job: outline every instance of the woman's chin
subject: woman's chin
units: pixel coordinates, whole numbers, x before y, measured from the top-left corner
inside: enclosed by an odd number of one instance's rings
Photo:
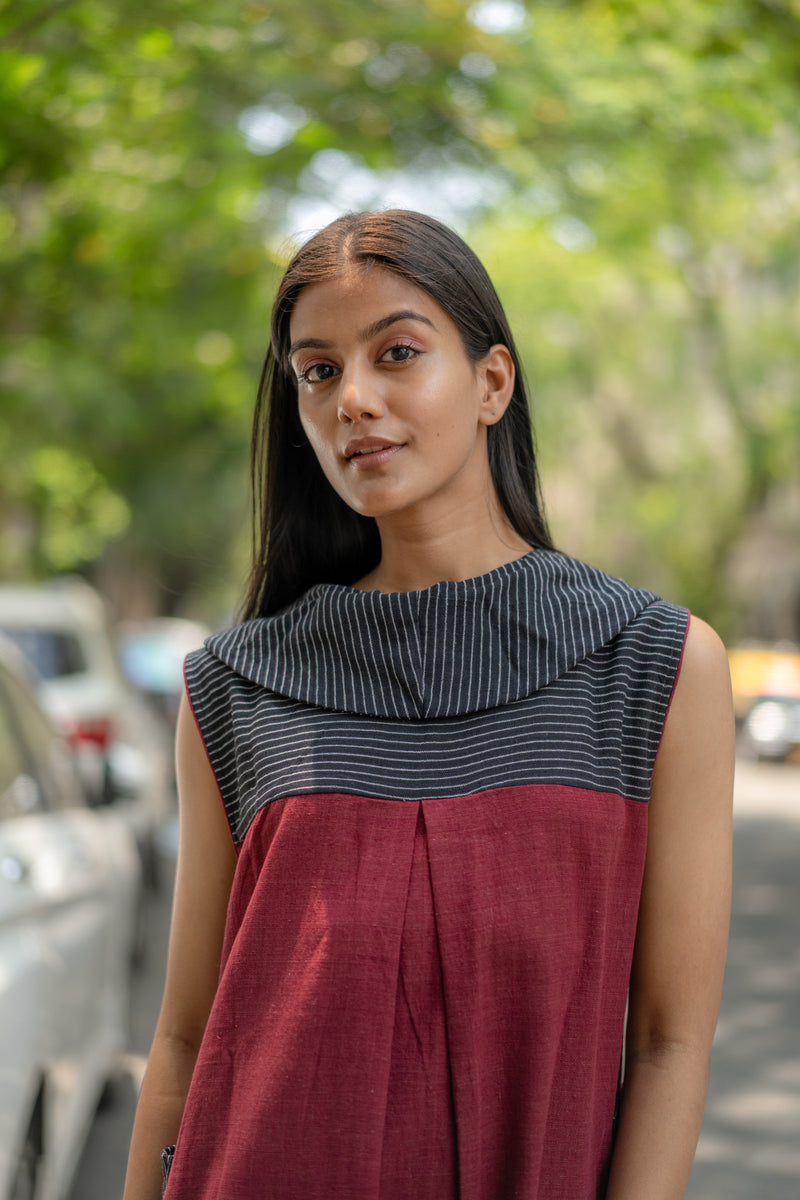
[[[401,513],[412,506],[413,502],[406,497],[401,497],[396,494],[391,494],[388,489],[381,494],[382,489],[370,489],[370,494],[338,493],[347,505],[361,516],[377,519]]]

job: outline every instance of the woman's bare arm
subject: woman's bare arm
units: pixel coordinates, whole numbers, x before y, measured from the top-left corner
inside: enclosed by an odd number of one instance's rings
[[[728,934],[730,907],[734,727],[727,656],[718,636],[701,621],[691,620],[682,668],[663,736],[653,778],[645,872],[633,966],[622,1107],[607,1200],[682,1200],[698,1139],[707,1090],[709,1054],[719,1008]]]
[[[123,1200],[161,1200],[161,1149],[176,1140],[191,1077],[217,985],[228,900],[237,859],[219,791],[187,698],[184,694],[178,719],[176,750],[180,821],[180,839],[165,992],[136,1114]]]

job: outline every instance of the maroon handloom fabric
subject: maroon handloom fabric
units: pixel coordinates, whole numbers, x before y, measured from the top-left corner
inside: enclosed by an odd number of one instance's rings
[[[249,1197],[372,1200],[594,1198],[609,1149],[628,975],[646,835],[646,806],[614,796],[556,787],[532,786],[450,800],[403,804],[350,796],[297,797],[275,802],[255,821],[241,853],[217,1002],[199,1060],[168,1197]],[[221,1094],[230,1098],[225,1122],[214,1120]]]

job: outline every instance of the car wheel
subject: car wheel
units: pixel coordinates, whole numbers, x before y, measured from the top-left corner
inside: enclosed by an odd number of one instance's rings
[[[138,890],[135,903],[134,921],[130,949],[130,965],[132,974],[142,970],[146,964],[148,952],[150,894],[142,883]]]
[[[140,850],[142,858],[143,878],[146,888],[154,895],[160,895],[163,885],[163,877],[156,840],[153,834],[150,834]]]
[[[29,1127],[12,1179],[9,1200],[36,1200],[42,1149],[40,1108],[39,1104]]]
[[[117,1106],[123,1093],[123,1072],[117,1068],[105,1081],[97,1103],[97,1111],[103,1113],[108,1111]]]

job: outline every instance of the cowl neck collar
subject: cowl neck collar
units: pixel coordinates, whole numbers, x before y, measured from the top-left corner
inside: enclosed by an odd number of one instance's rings
[[[328,709],[388,718],[425,719],[457,716],[514,702],[540,691],[613,638],[658,597],[558,552],[535,550],[484,575],[461,581],[443,581],[421,591],[398,593],[368,592],[337,584],[317,584],[276,616],[254,619],[205,641],[208,650],[240,676],[283,696]]]

